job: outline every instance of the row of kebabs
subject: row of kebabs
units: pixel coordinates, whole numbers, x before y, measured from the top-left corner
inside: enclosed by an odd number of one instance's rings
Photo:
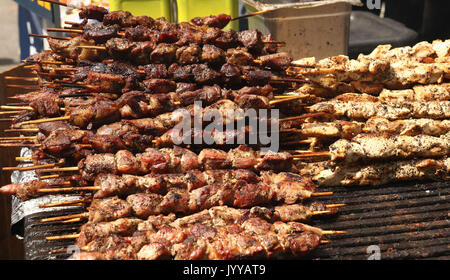
[[[399,174],[387,169],[385,173],[376,173],[370,177],[359,176],[352,168],[342,168],[346,180],[356,184],[378,183],[382,179],[387,178],[392,180],[428,178],[435,179],[445,178],[448,171],[445,166],[446,161],[438,158],[448,154],[448,140],[445,122],[448,117],[448,101],[445,97],[446,85],[433,85],[428,87],[417,87],[410,91],[384,91],[390,96],[402,96],[403,100],[399,101],[388,101],[366,95],[352,94],[346,94],[329,101],[323,99],[335,95],[350,85],[354,88],[361,85],[368,86],[373,85],[377,86],[394,85],[386,77],[390,75],[398,77],[403,69],[392,67],[391,61],[379,59],[367,59],[364,64],[360,58],[358,64],[351,60],[351,65],[360,67],[355,70],[340,69],[334,66],[326,68],[324,63],[304,65],[290,68],[296,70],[295,75],[301,75],[299,79],[279,78],[279,73],[274,74],[273,70],[285,69],[292,62],[283,55],[257,57],[265,53],[251,52],[251,48],[234,50],[218,56],[223,64],[220,68],[216,64],[204,59],[204,50],[206,45],[216,46],[206,48],[209,53],[220,54],[217,50],[220,46],[198,41],[184,48],[175,42],[169,42],[163,41],[156,43],[160,38],[160,33],[157,38],[152,36],[150,40],[153,44],[151,48],[150,61],[154,50],[159,49],[152,57],[162,54],[167,61],[157,61],[162,63],[146,65],[139,71],[129,71],[132,66],[119,67],[117,63],[112,62],[106,67],[102,64],[89,64],[83,69],[71,66],[64,66],[67,62],[81,64],[80,57],[62,58],[51,55],[52,60],[47,62],[48,54],[42,59],[32,59],[39,62],[40,71],[49,71],[53,72],[40,72],[41,77],[45,78],[44,83],[55,83],[51,86],[66,86],[79,89],[68,93],[87,99],[87,104],[77,108],[74,114],[69,105],[62,108],[60,100],[52,105],[30,106],[26,110],[34,114],[39,111],[45,116],[46,110],[37,110],[35,108],[51,108],[59,114],[65,111],[67,115],[64,120],[83,127],[92,128],[125,117],[132,120],[106,125],[96,130],[95,140],[85,140],[90,131],[79,130],[62,123],[64,130],[57,130],[53,133],[46,133],[46,145],[31,137],[27,140],[34,146],[39,146],[34,158],[39,158],[43,162],[50,159],[50,163],[45,162],[52,171],[56,172],[55,166],[64,165],[64,160],[58,159],[59,151],[68,151],[67,155],[68,159],[77,153],[77,161],[81,159],[80,165],[70,170],[80,172],[81,179],[75,175],[72,179],[58,178],[58,182],[66,187],[66,191],[94,191],[97,198],[112,195],[119,195],[130,204],[131,213],[150,213],[141,215],[145,218],[149,215],[174,212],[186,214],[216,205],[225,205],[245,207],[277,201],[292,203],[314,196],[315,192],[311,182],[307,183],[295,177],[292,171],[305,175],[316,175],[317,171],[324,172],[329,171],[330,162],[303,163],[302,158],[310,159],[316,157],[331,157],[332,162],[344,162],[345,166],[358,164],[362,162],[371,163],[371,167],[379,166],[383,160],[390,159],[399,156],[409,160],[418,157],[435,157],[439,159],[428,159],[419,166],[425,167],[427,172],[408,173],[401,178]],[[173,118],[173,113],[163,116],[158,112],[149,114],[156,117],[149,119],[134,119],[141,116],[132,114],[148,107],[147,100],[157,100],[148,94],[153,88],[157,92],[163,92],[165,96],[176,96],[183,93],[183,89],[189,88],[189,93],[193,100],[200,97],[202,101],[212,96],[204,93],[214,87],[204,87],[199,92],[198,85],[215,83],[221,80],[222,86],[218,88],[214,86],[219,93],[219,100],[211,99],[212,108],[270,108],[273,104],[280,105],[289,104],[286,111],[292,108],[290,104],[297,103],[292,99],[307,100],[311,103],[303,102],[295,105],[302,110],[290,110],[298,115],[292,118],[292,114],[286,114],[286,120],[282,121],[284,131],[279,132],[294,135],[288,140],[295,145],[302,143],[312,144],[312,149],[328,147],[328,143],[340,138],[344,138],[329,146],[330,151],[325,153],[309,152],[304,150],[291,153],[283,153],[262,155],[244,146],[225,154],[216,151],[202,150],[197,157],[192,155],[185,157],[189,159],[190,164],[197,163],[203,172],[188,172],[189,175],[177,173],[170,176],[149,175],[144,177],[140,177],[149,171],[149,166],[144,163],[152,162],[152,169],[157,165],[156,174],[161,170],[165,172],[174,166],[174,158],[180,157],[167,155],[171,150],[150,150],[150,156],[147,148],[157,146],[153,135],[159,133],[166,133],[171,124],[177,123]],[[440,79],[425,79],[421,83],[425,84],[444,81],[446,72],[445,65],[441,60],[431,60],[433,55],[422,55],[425,59],[420,60],[416,68],[420,71],[427,70],[423,75],[434,77],[441,72]],[[48,183],[43,184],[38,181],[23,185],[11,185],[1,189],[6,193],[21,193],[26,198],[41,194],[59,192],[58,188],[51,188]],[[222,77],[241,78],[236,87],[242,85],[242,79],[261,86],[252,88],[249,92],[259,92],[253,95],[238,90],[229,94],[222,94],[223,90],[234,89],[231,83],[223,83],[223,78],[216,80],[200,80],[195,77],[195,73],[200,73],[199,69],[206,71],[196,75],[200,77],[215,77],[214,71],[222,73]],[[67,46],[60,45],[64,51],[59,50],[61,54],[68,54],[67,50],[73,50],[91,52],[106,51],[107,47],[83,48],[69,48],[77,40],[84,44],[86,30],[92,30],[104,32],[107,24],[100,25],[84,28],[83,36],[76,39],[66,40]],[[295,86],[290,83],[290,82],[309,81],[298,90],[304,96],[298,97],[298,92],[286,96],[276,95],[266,86],[269,82],[274,86],[281,84],[285,87]],[[382,135],[362,135],[361,131],[367,133],[371,126],[364,123],[368,118],[382,116],[387,118],[375,118],[370,121],[385,124],[383,128],[396,132],[389,137]],[[118,104],[114,101],[119,95],[123,94],[122,90],[106,90],[107,89],[122,89],[128,83],[129,85],[138,84],[144,87],[138,94],[128,95],[127,101],[122,101]],[[46,120],[37,126],[22,119],[18,121],[13,130],[25,132],[26,130],[41,131],[47,122],[56,120]],[[118,253],[117,248],[132,243],[129,239],[118,242],[122,245],[110,245],[116,249],[107,251],[104,247],[95,247],[97,252],[89,256],[99,256],[106,257],[104,251]],[[208,251],[208,242],[193,233],[196,229],[189,228],[189,233],[181,231],[196,243],[206,242],[202,250]],[[242,171],[242,167],[250,168],[260,173],[261,179],[254,181],[248,172]],[[180,243],[164,243],[162,247],[171,248],[169,255],[174,256],[180,252],[175,249]],[[79,74],[75,84],[71,74],[67,75],[67,70],[55,69],[55,65],[61,68],[73,68],[69,71]],[[181,105],[185,106],[190,104],[182,104],[186,98],[175,100],[169,97],[174,106],[170,111]],[[234,168],[235,172],[210,172],[215,168]],[[126,45],[127,52],[146,40],[133,39],[132,48]],[[410,76],[402,87],[417,83],[416,77]],[[435,98],[436,88],[444,97],[434,103],[428,101]],[[95,142],[97,151],[118,153],[114,154],[91,154]],[[399,63],[410,61],[411,55],[398,56]],[[118,38],[114,36],[105,41],[125,42],[121,34]],[[120,117],[116,113],[115,118],[108,118],[112,113],[117,112],[118,105],[122,108]],[[331,82],[329,74],[341,73],[345,73]],[[146,75],[140,83],[136,83],[136,74],[142,74]],[[151,240],[155,246],[162,242],[153,240],[154,232],[145,240]],[[246,32],[247,39],[255,35],[261,37],[258,32]],[[129,32],[148,32],[143,28],[133,28]],[[61,80],[56,81],[53,75],[58,72],[63,74]],[[106,207],[100,207],[100,216],[109,212]],[[143,152],[143,154],[134,155],[123,149]],[[270,176],[271,172],[267,170],[288,172]],[[175,86],[167,87],[174,79],[178,79]],[[135,257],[141,248],[138,247],[131,255]],[[104,89],[107,93],[99,95],[94,93]],[[117,17],[129,18],[125,14],[117,13]],[[345,170],[353,172],[354,176],[349,180],[349,174]],[[108,176],[103,178],[99,172],[107,172]],[[334,179],[332,184],[342,184],[339,180]],[[103,100],[97,100],[98,95],[106,99],[101,106]],[[310,135],[304,133],[309,124]],[[274,59],[270,63],[264,62],[266,58]],[[262,97],[268,97],[273,98],[262,102]],[[199,38],[199,32],[189,38]],[[420,131],[427,131],[433,135],[425,135]],[[414,101],[404,102],[406,96]],[[139,195],[128,194],[139,190]],[[305,104],[316,103],[304,109]],[[334,61],[341,61],[339,57],[329,60]],[[180,232],[181,228],[173,227],[176,232]],[[160,76],[164,71],[168,72],[167,76]],[[318,74],[322,75],[317,80],[313,77]],[[106,238],[104,242],[113,242],[110,238]],[[58,95],[58,98],[74,98]],[[260,64],[267,69],[255,67]],[[68,104],[75,99],[66,99]],[[78,121],[81,117],[89,121]],[[53,156],[49,157],[49,150],[53,152]],[[314,176],[318,180],[325,176]],[[221,232],[216,228],[214,224],[214,232]],[[298,171],[295,165],[303,167]],[[334,131],[334,139],[329,135]],[[297,116],[308,111],[307,115]],[[159,155],[155,157],[155,152],[166,156]],[[170,38],[165,34],[161,38]],[[271,102],[278,99],[283,102]],[[38,115],[29,119],[42,117]],[[114,32],[119,36],[121,31]],[[229,59],[233,56],[240,59]],[[173,70],[182,69],[179,73]],[[277,236],[280,245],[282,240]],[[379,149],[371,149],[372,145]],[[411,161],[407,161],[408,165],[412,165]],[[176,172],[176,168],[168,172]],[[180,31],[184,28],[175,27]],[[268,170],[260,167],[265,165]],[[140,96],[136,102],[135,96]],[[264,252],[269,252],[265,246]],[[424,110],[423,105],[429,106]],[[439,171],[434,173],[432,168]],[[120,68],[122,72],[114,70]],[[362,79],[363,74],[368,77]],[[11,139],[13,143],[18,139]],[[381,133],[376,130],[372,133]],[[220,185],[211,185],[211,182]],[[230,242],[237,241],[231,238]],[[157,234],[162,234],[158,229]],[[205,33],[202,33],[202,41]],[[247,56],[246,52],[253,56]],[[130,58],[126,56],[120,59]],[[130,86],[129,89],[137,89]],[[94,182],[94,186],[88,185]],[[126,250],[132,250],[128,246]],[[171,95],[172,90],[176,93]],[[127,41],[131,38],[129,34]],[[428,118],[419,120],[417,118]],[[187,167],[185,162],[183,168]],[[177,78],[183,76],[187,78]],[[155,249],[152,244],[151,249]],[[116,59],[119,57],[111,56]],[[390,174],[395,176],[386,176]]]
[[[177,147],[165,137],[181,119],[174,110],[187,107],[191,117],[195,114],[193,101],[203,101],[205,105],[200,112],[207,113],[208,109],[269,109],[288,101],[274,97],[284,88],[288,88],[295,79],[280,73],[291,60],[284,55],[264,56],[274,54],[273,43],[261,41],[271,39],[258,32],[222,32],[216,25],[227,16],[194,19],[192,24],[172,25],[161,19],[154,20],[147,17],[133,17],[125,12],[106,13],[100,8],[90,7],[83,10],[82,17],[102,19],[102,24],[92,25],[82,23],[83,35],[72,39],[56,41],[50,38],[53,51],[40,54],[27,60],[38,73],[40,92],[15,97],[24,103],[1,108],[20,111],[8,132],[21,133],[25,136],[2,138],[2,146],[29,146],[33,157],[17,159],[34,162],[33,166],[21,167],[17,170],[36,170],[40,180],[1,187],[1,193],[17,195],[20,199],[30,199],[42,195],[75,192],[93,195],[78,201],[66,201],[42,207],[85,205],[87,212],[65,217],[52,217],[41,222],[87,222],[77,234],[49,237],[48,240],[74,239],[83,252],[72,257],[84,259],[235,259],[253,257],[271,257],[283,254],[303,255],[312,251],[321,243],[324,235],[341,233],[337,231],[326,231],[303,224],[313,217],[336,214],[338,205],[313,202],[313,197],[332,194],[317,191],[317,186],[307,176],[298,176],[293,156],[286,152],[261,152],[258,147],[220,145],[217,150],[204,145]],[[115,48],[133,55],[142,47],[141,68],[133,67],[128,56],[122,57],[120,63],[113,61],[99,63],[85,62],[90,57],[97,61],[105,50],[81,48],[76,46],[92,44],[86,36],[111,44],[116,41]],[[213,134],[219,139],[233,139],[249,132],[237,131],[220,136],[220,130]],[[105,40],[99,38],[112,30],[116,35]],[[238,122],[239,116],[224,120],[224,124]],[[159,51],[164,61],[153,61]],[[126,41],[130,43],[127,50],[121,49]],[[137,35],[146,36],[144,40],[137,40]],[[302,120],[315,115],[302,115]],[[122,30],[131,25],[134,29]]]

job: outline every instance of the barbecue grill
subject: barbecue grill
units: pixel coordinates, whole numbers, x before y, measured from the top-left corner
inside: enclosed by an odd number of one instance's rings
[[[340,208],[340,214],[335,217],[313,221],[312,225],[327,229],[346,230],[347,234],[329,236],[330,243],[321,245],[306,259],[335,260],[398,259],[450,259],[450,223],[449,219],[450,203],[450,182],[434,182],[420,183],[412,182],[410,183],[397,183],[376,187],[350,187],[342,188],[332,187],[319,189],[323,191],[334,191],[334,196],[317,198],[318,201],[333,203],[344,203],[348,205]],[[81,213],[83,209],[79,207],[71,207],[64,210],[38,213],[26,217],[24,222],[25,258],[29,260],[39,260],[66,259],[75,248],[69,247],[74,244],[73,240],[46,241],[45,237],[76,232],[82,223],[65,224],[57,223],[42,223],[38,221],[43,218]]]

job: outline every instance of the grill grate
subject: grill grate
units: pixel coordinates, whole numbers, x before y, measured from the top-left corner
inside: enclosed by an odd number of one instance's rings
[[[379,187],[324,188],[320,191],[333,191],[334,195],[330,197],[322,197],[318,200],[328,203],[346,203],[338,216],[326,219],[313,221],[312,225],[325,229],[346,230],[348,234],[329,236],[330,243],[322,245],[310,255],[307,259],[346,259],[363,260],[367,259],[377,251],[367,251],[372,248],[379,249],[380,259],[450,259],[450,199],[450,182],[435,182],[431,183],[397,183]],[[39,220],[46,217],[50,217],[48,213],[39,213],[25,218],[25,258],[30,259],[61,259],[69,257],[69,253],[49,254],[53,250],[63,250],[73,244],[73,240],[65,240],[46,242],[45,236],[65,234],[76,232],[81,223],[71,224],[62,224],[58,223],[40,224]],[[79,208],[49,213],[53,216],[67,215],[81,212]]]

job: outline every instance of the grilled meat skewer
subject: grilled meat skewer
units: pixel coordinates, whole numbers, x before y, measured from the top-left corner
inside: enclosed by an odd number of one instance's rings
[[[303,255],[308,253],[319,245],[324,231],[299,223],[292,222],[288,223],[278,222],[271,224],[259,218],[251,218],[240,224],[213,227],[197,224],[181,229],[165,226],[158,231],[147,231],[134,238],[127,238],[131,244],[122,249],[118,247],[100,252],[81,252],[73,256],[74,259],[139,259],[144,260],[173,258],[178,259],[238,259],[254,257],[273,257],[282,253],[288,253],[296,255]],[[172,238],[168,236],[184,236],[181,238]]]
[[[318,202],[315,202],[304,205],[298,204],[277,206],[269,208],[257,206],[249,209],[238,209],[225,206],[218,206],[203,210],[203,211],[176,219],[175,215],[171,214],[167,216],[160,215],[156,216],[150,216],[145,220],[134,218],[121,218],[111,222],[87,223],[82,226],[76,242],[76,245],[86,251],[104,251],[103,243],[105,237],[113,235],[122,236],[132,236],[135,232],[150,231],[156,231],[165,226],[169,226],[181,229],[197,224],[212,226],[221,226],[234,224],[238,224],[250,218],[259,218],[271,222],[279,221],[286,222],[304,222],[310,219],[318,212],[327,212],[326,215],[335,215],[337,212],[337,208],[333,208],[329,211],[324,204]]]
[[[317,172],[313,178],[319,185],[326,186],[337,186],[370,185],[375,186],[397,181],[428,180],[432,180],[437,181],[450,179],[450,159],[446,157],[442,159],[422,159],[404,160],[386,163],[375,163],[370,165],[354,166],[339,165]]]

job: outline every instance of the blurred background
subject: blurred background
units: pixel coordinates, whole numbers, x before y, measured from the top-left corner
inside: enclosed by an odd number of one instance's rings
[[[334,55],[346,54],[353,58],[360,53],[368,53],[380,44],[390,44],[394,47],[411,45],[424,40],[431,41],[437,39],[450,39],[450,0],[349,0],[339,4],[312,8],[305,6],[301,9],[292,9],[309,1],[281,0],[263,0],[260,2],[270,8],[274,4],[283,4],[282,8],[263,15],[239,21],[239,25],[227,26],[239,30],[259,28],[262,32],[272,32],[276,40],[286,41],[291,48],[294,58],[309,56],[324,57]],[[66,8],[35,0],[0,0],[0,72],[4,72],[20,63],[22,59],[41,51],[46,47],[44,39],[28,36],[29,33],[46,34],[47,27],[60,27],[64,21],[77,21],[77,10]],[[129,10],[135,15],[146,14],[153,17],[165,16],[173,20],[185,21],[195,16],[203,16],[221,13],[225,13],[235,16],[249,13],[258,9],[257,1],[249,0],[122,0],[97,0],[96,3],[117,10]],[[11,232],[11,199],[7,197],[0,197],[0,259],[23,259],[23,245],[20,228],[23,227],[23,221],[17,222]],[[88,5],[91,0],[71,0],[74,5]],[[10,179],[5,177],[2,183],[8,184]]]

